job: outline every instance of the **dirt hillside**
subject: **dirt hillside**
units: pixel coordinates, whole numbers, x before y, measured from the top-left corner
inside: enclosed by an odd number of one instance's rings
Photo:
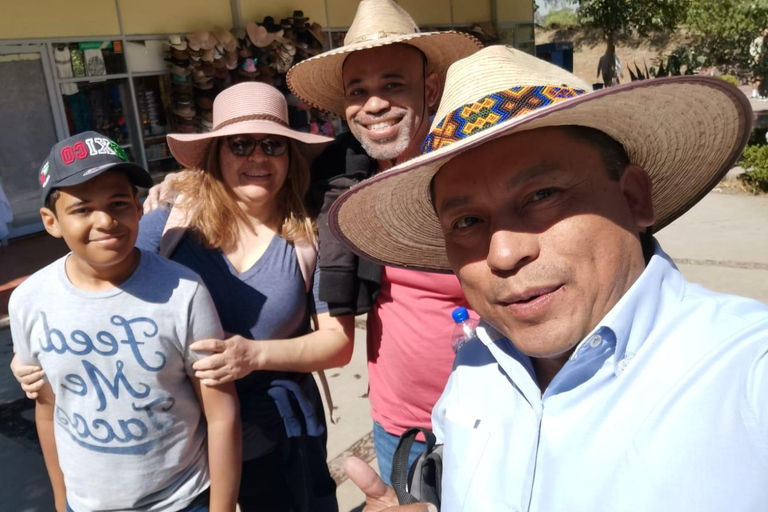
[[[589,84],[597,82],[596,76],[597,66],[600,56],[605,52],[606,46],[600,34],[577,27],[566,29],[537,29],[535,34],[536,44],[540,44],[569,41],[574,43],[574,73]],[[665,60],[668,55],[679,46],[688,42],[685,33],[677,33],[670,35],[653,36],[648,38],[632,37],[624,38],[617,42],[616,53],[621,61],[624,72],[624,77],[620,82],[625,83],[631,81],[627,69],[630,65],[634,71],[634,64],[638,65],[644,73],[644,61],[649,69],[651,66],[658,68],[659,59],[663,56]]]

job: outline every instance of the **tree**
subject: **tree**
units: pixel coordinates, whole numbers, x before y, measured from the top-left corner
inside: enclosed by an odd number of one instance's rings
[[[686,21],[696,40],[696,52],[707,57],[707,64],[722,67],[728,72],[744,76],[755,70],[755,63],[748,50],[753,40],[757,37],[759,29],[768,26],[768,3],[764,0],[692,0]]]
[[[612,55],[618,36],[634,32],[640,35],[646,35],[651,32],[670,31],[674,30],[678,24],[685,20],[689,4],[692,0],[580,0],[578,10],[579,20],[585,25],[602,31],[607,47],[607,54]],[[605,83],[610,83],[610,77],[604,77]]]

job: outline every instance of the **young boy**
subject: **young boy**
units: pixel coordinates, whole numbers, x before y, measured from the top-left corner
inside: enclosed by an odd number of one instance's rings
[[[71,253],[32,275],[12,294],[9,306],[14,347],[21,362],[41,366],[49,381],[38,393],[36,408],[37,428],[58,512],[125,511],[235,511],[240,476],[241,440],[237,397],[233,385],[205,388],[193,376],[192,363],[200,357],[187,348],[194,340],[224,337],[210,295],[195,273],[158,255],[135,248],[141,209],[135,186],[151,187],[151,178],[144,169],[128,162],[124,149],[95,132],[86,132],[56,144],[39,172],[44,207],[40,211],[45,228],[53,236],[65,239]]]

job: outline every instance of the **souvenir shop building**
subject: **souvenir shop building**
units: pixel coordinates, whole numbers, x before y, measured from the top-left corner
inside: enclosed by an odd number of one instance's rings
[[[284,89],[284,73],[292,63],[340,45],[356,11],[358,0],[66,0],[3,0],[0,17],[0,185],[14,214],[5,238],[14,238],[40,231],[37,172],[50,147],[57,141],[88,129],[103,133],[122,145],[134,161],[146,166],[157,179],[177,168],[164,140],[169,131],[202,131],[210,129],[212,97],[222,88],[242,80],[262,80]],[[487,44],[503,43],[534,52],[533,0],[397,0],[424,30],[458,29],[471,32]],[[344,128],[340,121],[300,107],[288,96],[292,122],[297,128],[332,133]]]

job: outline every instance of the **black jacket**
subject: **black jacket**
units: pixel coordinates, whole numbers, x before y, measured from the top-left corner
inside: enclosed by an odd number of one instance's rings
[[[328,303],[331,316],[353,315],[361,314],[371,309],[380,288],[381,266],[364,259],[360,259],[341,244],[331,233],[328,222],[328,213],[333,202],[346,190],[374,174],[377,168],[377,162],[369,157],[360,144],[348,131],[338,136],[334,142],[316,159],[312,166],[312,183],[309,194],[310,213],[317,216],[319,236],[320,299]]]

